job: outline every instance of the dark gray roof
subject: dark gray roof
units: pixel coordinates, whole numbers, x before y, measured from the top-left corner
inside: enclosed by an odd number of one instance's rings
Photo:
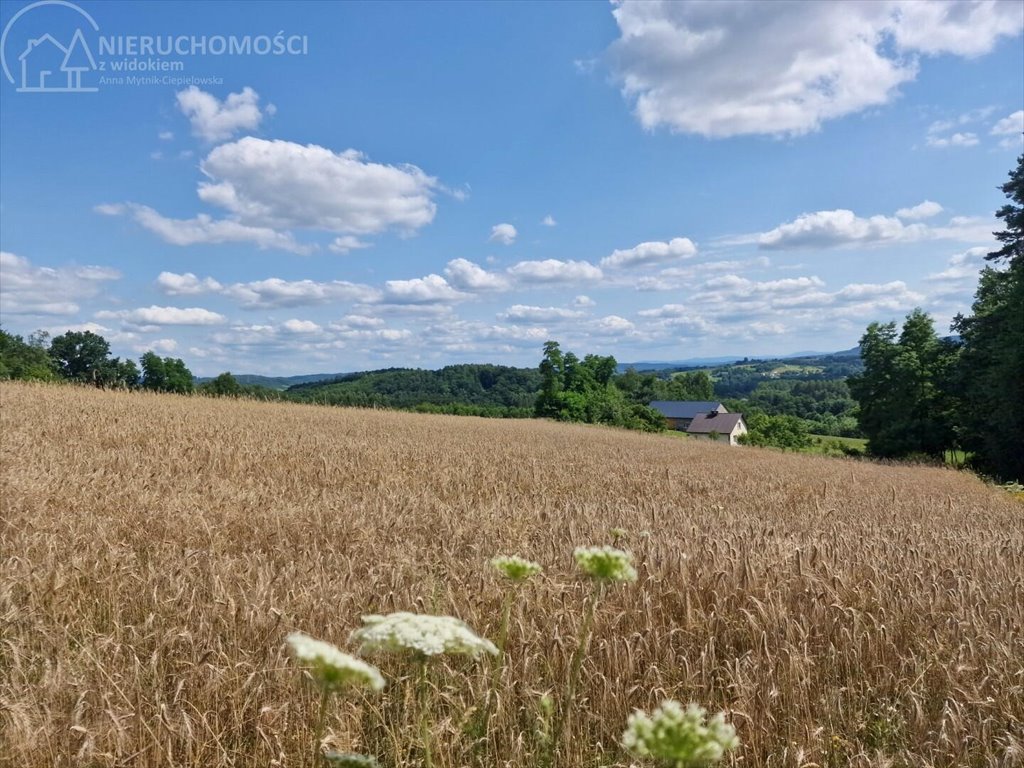
[[[698,413],[714,411],[728,412],[720,402],[708,401],[653,401],[649,404],[652,409],[657,411],[667,418],[684,419],[693,419]]]
[[[740,413],[713,413],[698,413],[687,428],[687,433],[704,434],[715,432],[723,435],[730,434],[742,417]]]

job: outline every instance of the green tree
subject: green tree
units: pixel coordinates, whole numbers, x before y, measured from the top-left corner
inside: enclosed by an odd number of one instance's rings
[[[163,359],[161,358],[152,351],[148,351],[141,356],[140,360],[142,371],[142,388],[155,391],[166,391],[167,379]]]
[[[898,452],[899,433],[900,403],[894,396],[899,379],[897,361],[896,324],[892,322],[881,324],[876,322],[870,324],[860,341],[861,357],[864,363],[864,373],[847,379],[851,395],[859,404],[859,423],[862,432],[869,437],[869,445],[872,453],[879,455],[891,455]]]
[[[114,358],[101,368],[99,376],[99,381],[102,386],[129,389],[135,389],[139,387],[140,381],[140,370],[134,361],[130,359],[121,360],[120,358]]]
[[[54,361],[60,375],[64,378],[74,381],[92,383],[98,386],[104,386],[108,378],[110,345],[103,337],[89,331],[79,332],[69,331],[52,339],[49,350],[49,355]]]
[[[804,420],[786,415],[769,415],[755,410],[744,417],[749,431],[739,438],[740,444],[767,447],[773,447],[791,450],[802,450],[810,447],[812,442]]]
[[[559,343],[555,341],[547,341],[544,345],[544,355],[539,367],[541,375],[541,389],[536,401],[535,412],[538,417],[557,417],[560,411],[560,398],[564,373],[564,362]]]
[[[1010,178],[1000,188],[1009,201],[996,212],[997,217],[1003,220],[1005,229],[993,234],[1002,245],[1000,249],[987,254],[986,259],[996,261],[1006,259],[1011,265],[1024,259],[1024,153],[1018,159],[1017,167],[1010,172]]]
[[[544,357],[539,366],[541,377],[541,390],[535,408],[535,415],[566,421],[605,424],[649,431],[659,431],[664,428],[664,419],[645,405],[630,401],[616,377],[617,363],[614,357],[588,354],[581,360],[572,352],[562,352],[557,342],[549,341],[544,346]],[[633,378],[625,386],[632,386]]]
[[[714,399],[714,389],[710,375],[705,371],[694,371],[696,372],[679,373],[667,380],[659,381],[657,388],[658,399],[667,400],[688,400],[709,401]]]
[[[646,405],[655,400],[662,399],[658,393],[659,379],[652,373],[640,374],[632,365],[625,372],[614,379],[615,384],[631,402],[639,404]]]
[[[953,421],[955,417],[953,401],[948,388],[948,374],[959,352],[957,346],[941,342],[936,335],[932,318],[918,308],[905,319],[898,346],[900,351],[897,361],[901,387],[897,395],[901,402],[902,416],[900,420],[904,427],[901,434],[905,442],[904,453],[919,453],[940,459],[945,452],[955,444]]]
[[[181,394],[186,394],[194,391],[194,377],[191,371],[187,367],[181,358],[164,358],[164,367],[166,378],[166,391]]]
[[[995,264],[982,271],[970,315],[956,317],[952,328],[960,334],[963,344],[957,374],[962,402],[960,413],[961,440],[965,448],[973,453],[972,462],[979,469],[1005,480],[1024,480],[1024,327],[1024,157],[1022,153],[1008,181],[1001,188],[1010,201],[996,212],[1006,228],[994,234],[1003,246],[986,257]]]
[[[906,317],[902,331],[897,339],[895,323],[871,323],[861,341],[861,356],[864,363],[863,373],[848,380],[851,395],[859,403],[859,421],[861,429],[868,439],[868,451],[876,456],[895,457],[922,454],[938,458],[954,444],[953,419],[955,407],[947,387],[948,373],[958,352],[955,345],[941,343],[936,335],[932,319],[920,309],[916,309]]]
[[[212,380],[201,386],[202,391],[215,396],[226,396],[237,397],[244,394],[244,389],[230,372],[225,372],[220,374]]]
[[[41,331],[32,335],[27,343],[21,336],[11,334],[0,329],[0,379],[52,380],[56,378],[55,363],[46,350],[47,335]]]
[[[140,359],[142,370],[142,387],[154,391],[184,394],[192,392],[194,388],[194,376],[186,366],[183,360],[169,357],[161,358],[152,351],[147,351]]]

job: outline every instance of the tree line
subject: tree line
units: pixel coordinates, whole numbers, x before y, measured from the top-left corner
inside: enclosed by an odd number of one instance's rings
[[[223,373],[211,381],[197,386],[193,374],[182,359],[160,356],[151,350],[144,353],[137,363],[129,358],[112,357],[109,341],[91,331],[70,331],[52,338],[44,332],[36,332],[27,339],[0,329],[0,379],[14,379],[48,381],[64,381],[110,389],[141,390],[181,394],[197,392],[202,394],[236,396],[245,395],[260,396],[262,388],[242,387],[230,373]]]
[[[436,370],[398,368],[349,374],[331,380],[298,384],[281,391],[257,385],[242,385],[229,371],[198,385],[183,360],[147,352],[136,361],[111,357],[109,342],[91,331],[70,331],[51,340],[45,334],[36,333],[27,340],[0,330],[0,379],[9,378],[67,381],[107,388],[138,389],[162,392],[294,401],[339,406],[395,408],[427,413],[507,418],[541,417],[651,431],[666,429],[665,420],[648,405],[653,400],[712,400],[717,396],[715,383],[707,371],[642,373],[631,368],[620,375],[615,357],[588,354],[581,359],[552,340],[544,345],[544,358],[536,369],[484,364],[452,365]],[[745,440],[751,444],[799,450],[811,446],[807,422],[794,416],[775,412],[783,401],[795,409],[805,406],[804,416],[816,407],[829,408],[828,404],[809,405],[816,393],[831,392],[841,400],[842,391],[834,392],[834,382],[809,383],[811,388],[748,401],[727,400],[730,410],[746,412],[751,433]],[[769,382],[786,389],[792,382]]]
[[[941,460],[949,451],[962,451],[971,467],[1005,481],[1024,480],[1024,153],[1001,189],[1010,201],[996,212],[1006,227],[994,235],[1002,246],[985,257],[990,264],[982,270],[970,313],[956,316],[951,327],[959,339],[938,338],[931,316],[917,308],[906,317],[899,331],[895,322],[870,324],[860,342],[864,372],[849,379],[850,391],[859,404],[861,429],[867,437],[870,454],[885,458],[928,457]]]
[[[0,330],[0,379],[9,378],[48,381],[61,380],[92,385],[103,388],[142,389],[165,392],[188,393],[194,390],[194,377],[182,359],[159,356],[151,350],[142,355],[138,364],[132,359],[111,356],[110,344],[101,336],[91,331],[69,331],[51,339],[44,331],[32,334],[28,339]]]

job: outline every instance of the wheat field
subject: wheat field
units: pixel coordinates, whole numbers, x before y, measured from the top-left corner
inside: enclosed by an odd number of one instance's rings
[[[671,697],[725,711],[743,745],[724,764],[739,766],[1024,766],[1024,504],[964,473],[722,446],[594,427],[180,397],[7,383],[0,386],[0,515],[0,762],[5,766],[309,766],[316,695],[288,657],[283,636],[296,629],[345,647],[362,614],[407,610],[456,615],[485,637],[496,633],[506,589],[487,571],[490,556],[514,552],[541,562],[546,574],[518,599],[486,744],[474,743],[468,728],[491,683],[487,661],[457,660],[433,675],[435,766],[537,766],[541,695],[563,687],[588,588],[573,569],[573,546],[610,543],[612,527],[625,528],[640,579],[610,591],[600,607],[560,766],[575,768],[633,765],[618,745],[627,715]],[[380,667],[393,682],[380,698],[341,700],[327,723],[330,744],[376,754],[385,766],[419,766],[413,707],[401,664],[384,658]]]

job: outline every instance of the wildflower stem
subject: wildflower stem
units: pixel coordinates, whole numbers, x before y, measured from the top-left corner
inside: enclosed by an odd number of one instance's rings
[[[499,628],[498,641],[497,645],[501,654],[497,659],[496,668],[500,670],[504,662],[504,654],[510,625],[511,611],[517,595],[516,590],[510,590],[503,604],[503,610],[501,623]]]
[[[325,728],[327,705],[330,692],[327,687],[321,687],[317,719],[315,729],[313,745],[313,760],[312,765],[315,766],[319,764],[322,753],[321,746]]]
[[[500,627],[497,639],[497,646],[499,650],[499,654],[494,663],[491,676],[491,683],[488,690],[484,712],[481,721],[480,734],[483,742],[489,745],[488,731],[489,721],[493,713],[494,705],[501,680],[502,673],[505,663],[505,653],[511,617],[511,612],[517,594],[515,590],[510,590],[504,600]]]
[[[564,733],[568,726],[581,673],[583,661],[587,651],[592,633],[597,603],[604,592],[602,582],[597,582],[592,593],[588,599],[586,611],[578,645],[571,660],[570,671],[562,704],[559,710],[553,733],[552,753],[557,759]]]
[[[428,721],[429,699],[429,685],[427,671],[427,657],[421,656],[418,661],[417,698],[419,713],[419,726],[421,746],[423,753],[423,768],[433,768],[430,726]]]

